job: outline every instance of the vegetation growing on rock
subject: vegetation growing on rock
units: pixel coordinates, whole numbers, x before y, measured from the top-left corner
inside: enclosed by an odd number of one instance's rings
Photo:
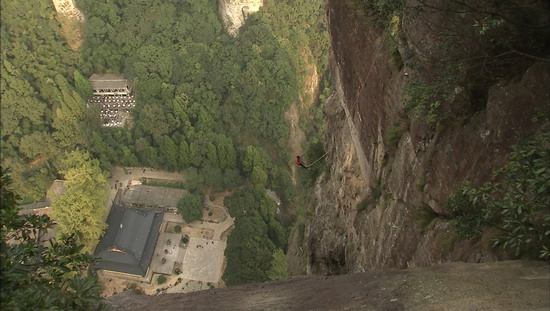
[[[494,239],[494,245],[513,250],[516,256],[520,255],[533,259],[550,259],[550,251],[548,243],[550,236],[550,213],[547,209],[550,205],[550,148],[548,144],[550,140],[550,131],[536,135],[519,145],[508,155],[508,163],[494,173],[495,181],[488,182],[479,187],[475,187],[468,183],[464,185],[451,196],[448,203],[452,209],[450,213],[450,221],[455,233],[462,238],[470,238],[479,236],[486,226],[500,229],[501,233]]]

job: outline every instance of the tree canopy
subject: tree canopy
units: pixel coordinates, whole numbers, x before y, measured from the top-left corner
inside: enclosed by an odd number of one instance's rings
[[[271,279],[278,279],[286,275],[286,257],[283,252],[287,244],[287,232],[275,216],[276,210],[276,204],[265,192],[261,186],[243,188],[237,190],[230,196],[226,198],[224,203],[232,217],[236,217],[235,227],[228,239],[227,247],[225,252],[228,262],[223,278],[227,285],[235,285],[254,282],[261,282]]]
[[[200,196],[193,194],[187,194],[182,197],[178,203],[177,207],[179,212],[187,223],[190,223],[194,221],[202,219],[203,204],[202,204]]]
[[[65,168],[61,171],[65,176],[65,185],[67,189],[66,193],[54,196],[52,199],[52,216],[58,223],[57,230],[61,237],[66,237],[74,235],[77,241],[86,245],[89,250],[93,248],[99,240],[106,226],[105,222],[106,178],[99,166],[99,161],[95,159],[91,159],[89,153],[78,150],[67,153],[62,165]]]

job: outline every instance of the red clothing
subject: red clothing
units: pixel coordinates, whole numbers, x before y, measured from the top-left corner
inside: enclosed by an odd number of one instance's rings
[[[299,165],[301,164],[301,160],[299,156],[297,156],[295,160],[296,164]]]

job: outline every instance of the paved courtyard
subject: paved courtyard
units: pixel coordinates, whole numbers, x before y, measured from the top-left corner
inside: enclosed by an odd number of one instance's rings
[[[176,208],[179,201],[183,195],[187,193],[187,191],[182,189],[169,188],[141,185],[135,185],[123,190],[122,202],[146,206],[154,206],[172,208]]]
[[[185,251],[179,247],[182,236],[181,234],[162,232],[158,240],[151,264],[151,268],[154,273],[168,274],[172,274],[174,269],[174,265],[180,257],[180,253]],[[181,259],[179,262],[181,263]]]
[[[217,240],[215,241],[201,238],[191,237],[189,242],[183,262],[182,273],[181,277],[188,279],[216,283],[220,280],[221,276],[224,255],[224,251],[226,246],[226,242]]]
[[[209,193],[205,195],[203,219],[187,224],[178,213],[169,211],[164,213],[163,225],[156,245],[147,279],[126,277],[106,271],[101,271],[100,281],[103,288],[103,297],[125,290],[131,286],[136,287],[148,295],[163,293],[188,292],[207,289],[213,286],[217,287],[225,285],[221,279],[223,271],[225,258],[224,254],[227,236],[234,224],[234,218],[229,216],[227,210],[223,205],[223,200],[230,192],[217,193],[215,200],[211,201]],[[117,199],[126,203],[130,203],[160,207],[176,206],[182,195],[187,192],[181,189],[157,187],[142,185],[132,185],[132,180],[139,180],[143,178],[166,180],[181,183],[186,180],[181,173],[172,173],[145,168],[127,168],[113,167],[108,189],[110,194],[106,207],[108,212],[118,190],[121,190]],[[165,283],[157,284],[157,278],[161,275],[165,275],[167,279]],[[186,235],[190,238],[187,245],[180,244],[181,238]],[[174,227],[177,225],[181,226],[181,232],[176,233]],[[174,268],[180,268],[181,274],[174,273]]]

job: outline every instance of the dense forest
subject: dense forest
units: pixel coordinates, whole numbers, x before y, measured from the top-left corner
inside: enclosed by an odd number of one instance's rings
[[[91,248],[104,228],[101,202],[105,197],[103,190],[111,165],[140,166],[183,172],[190,178],[189,189],[198,192],[204,187],[211,187],[216,191],[244,185],[257,197],[265,196],[264,188],[275,189],[288,206],[295,193],[288,170],[289,157],[284,148],[289,136],[289,124],[284,114],[303,91],[306,64],[313,61],[321,74],[327,71],[328,40],[324,14],[324,1],[282,1],[267,3],[261,11],[249,17],[236,39],[224,33],[217,12],[216,0],[180,1],[107,1],[98,2],[77,1],[77,5],[85,14],[84,34],[85,40],[79,51],[72,51],[67,44],[52,4],[47,2],[33,3],[18,1],[3,4],[2,17],[2,166],[10,169],[15,189],[22,198],[20,205],[43,199],[52,180],[58,178],[67,180],[69,195],[53,199],[54,213],[62,237],[75,233],[77,241]],[[136,107],[132,114],[133,122],[125,128],[103,128],[96,110],[87,107],[86,102],[91,95],[91,86],[86,78],[95,73],[116,73],[132,80],[136,93]],[[271,262],[278,263],[286,245],[286,231],[272,212],[264,221],[271,231],[275,228],[279,236],[274,247],[267,245],[266,256],[249,259],[268,262],[254,277],[236,279],[230,283],[267,280]],[[71,206],[90,202],[78,218],[71,212]],[[317,142],[318,125],[309,124],[308,131],[312,142]],[[247,231],[247,220],[237,221],[236,232]],[[257,209],[257,200],[245,200],[248,209]],[[228,252],[233,253],[240,242],[229,241]],[[260,220],[260,214],[251,213],[246,219]],[[262,244],[272,239],[272,235],[261,235]]]
[[[237,176],[244,174],[239,162],[248,144],[269,146],[266,161],[287,162],[283,147],[288,137],[288,121],[282,117],[290,103],[298,98],[306,59],[301,55],[310,50],[321,71],[326,70],[326,30],[322,20],[322,1],[305,2],[300,6],[283,2],[269,5],[258,14],[251,17],[237,39],[224,34],[216,13],[216,2],[206,1],[167,2],[111,1],[104,3],[78,3],[88,17],[85,27],[86,40],[80,54],[72,52],[65,43],[51,5],[8,4],[3,11],[3,64],[2,87],[3,91],[2,138],[3,164],[13,170],[16,188],[29,201],[41,199],[50,180],[60,174],[57,162],[63,155],[63,151],[79,146],[101,161],[101,169],[108,170],[111,164],[134,166],[139,165],[170,170],[196,169],[206,184],[218,189],[233,187],[242,180]],[[134,126],[126,129],[111,129],[101,128],[97,117],[85,108],[84,102],[90,95],[90,87],[85,78],[93,73],[120,73],[134,81],[138,102],[134,115]],[[275,170],[266,174],[270,180],[279,173]]]
[[[79,55],[70,50],[63,37],[50,2],[30,3],[23,1],[12,1],[3,5],[1,33],[2,57],[1,79],[2,101],[1,125],[2,145],[2,165],[11,169],[14,181],[14,187],[27,202],[43,198],[51,180],[55,178],[61,168],[59,162],[63,157],[63,150],[68,150],[76,147],[89,148],[89,139],[91,135],[90,118],[83,99],[74,86],[74,77],[79,61]]]

